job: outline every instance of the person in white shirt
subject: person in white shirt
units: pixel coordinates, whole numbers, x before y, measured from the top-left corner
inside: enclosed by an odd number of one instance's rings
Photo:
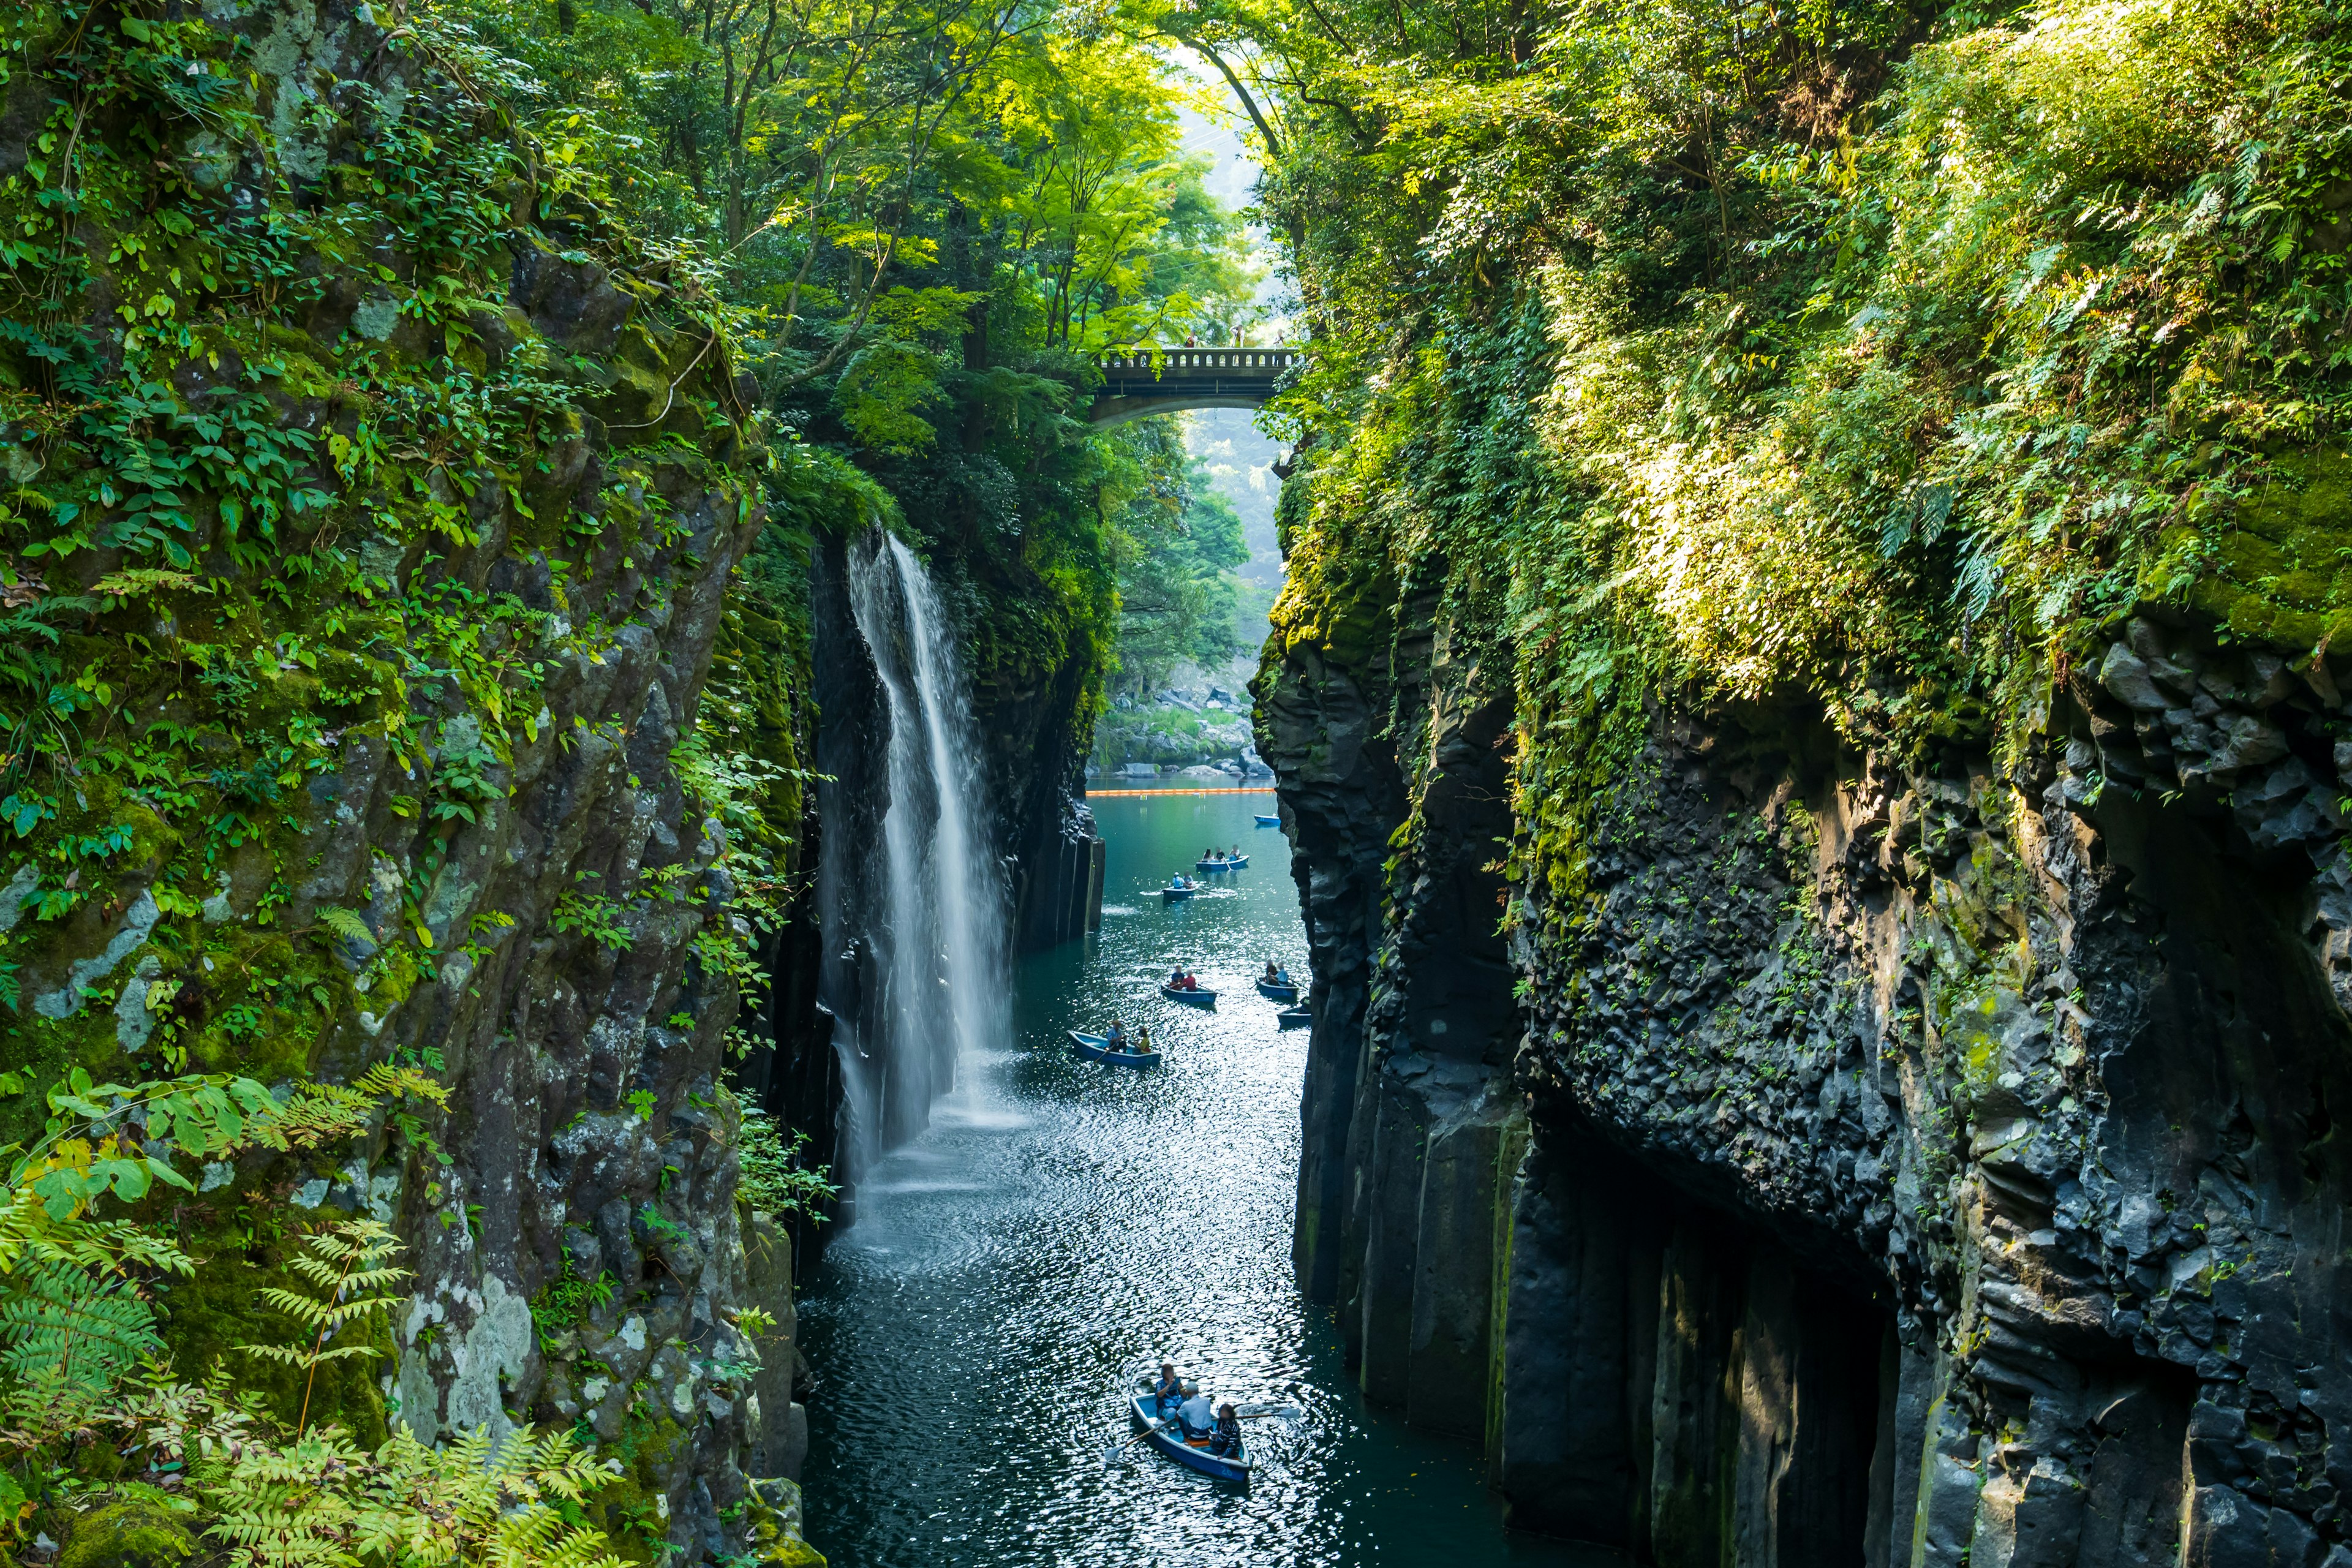
[[[1181,1384],[1185,1398],[1177,1412],[1177,1420],[1186,1440],[1205,1439],[1213,1431],[1216,1422],[1212,1403],[1201,1393],[1197,1383],[1188,1380]]]

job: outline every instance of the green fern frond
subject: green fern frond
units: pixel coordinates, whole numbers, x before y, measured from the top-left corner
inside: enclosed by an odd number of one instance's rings
[[[21,1267],[6,1277],[0,1299],[0,1374],[7,1380],[5,1403],[11,1414],[26,1424],[58,1431],[78,1423],[110,1396],[121,1377],[163,1349],[153,1314],[131,1279],[51,1258]]]
[[[316,923],[332,935],[351,943],[372,950],[378,944],[376,937],[362,917],[352,910],[336,906],[320,906],[314,911]]]
[[[306,1372],[303,1398],[296,1426],[297,1434],[307,1436],[308,1411],[319,1364],[356,1355],[374,1359],[380,1352],[372,1346],[330,1347],[329,1342],[343,1329],[357,1321],[389,1312],[399,1302],[391,1296],[352,1296],[358,1280],[384,1286],[409,1276],[407,1270],[384,1266],[384,1260],[397,1252],[401,1244],[386,1225],[365,1217],[334,1223],[305,1237],[305,1250],[289,1260],[289,1268],[314,1288],[309,1292],[268,1286],[257,1292],[262,1303],[298,1321],[308,1331],[308,1342],[296,1345],[238,1345],[238,1351],[275,1363],[300,1367]]]

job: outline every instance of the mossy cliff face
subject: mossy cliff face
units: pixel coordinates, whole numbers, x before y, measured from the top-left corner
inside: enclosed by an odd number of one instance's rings
[[[589,1429],[630,1474],[598,1506],[644,1554],[664,1541],[692,1561],[744,1550],[758,1354],[730,1315],[749,1302],[722,1042],[735,1013],[729,845],[694,721],[735,566],[761,526],[765,455],[741,407],[723,335],[696,281],[612,230],[572,171],[516,137],[466,73],[463,43],[407,25],[387,35],[362,6],[291,0],[160,19],[31,8],[10,20],[0,171],[17,249],[0,363],[16,744],[6,958],[17,1005],[5,1049],[14,1131],[37,1123],[38,1090],[73,1067],[121,1081],[200,1069],[343,1081],[386,1061],[427,1069],[448,1087],[447,1110],[388,1113],[362,1142],[306,1158],[248,1154],[162,1208],[203,1269],[159,1296],[184,1374],[236,1343],[278,1337],[253,1301],[304,1227],[351,1212],[392,1220],[414,1277],[375,1365],[347,1361],[320,1403],[364,1436],[398,1419],[426,1435],[537,1421]],[[73,201],[44,201],[66,169]]]
[[[1391,598],[1391,647],[1356,662],[1306,638],[1280,651],[1260,683],[1262,748],[1277,769],[1315,948],[1317,987],[1297,1252],[1303,1285],[1336,1304],[1366,1390],[1431,1425],[1480,1437],[1520,1523],[1621,1547],[1643,1563],[2315,1563],[2347,1549],[2338,1504],[2352,1406],[2340,1219],[2352,1179],[2334,1129],[2348,1081],[2338,733],[2351,670],[2221,644],[2190,614],[2140,617],[2059,696],[2049,731],[2007,770],[1963,751],[1910,768],[1843,747],[1807,704],[1651,705],[1624,761],[1590,787],[1576,893],[1506,881],[1496,838],[1511,837],[1487,640],[1427,592]]]
[[[1367,1389],[1428,1424],[1479,1436],[1516,1521],[1660,1564],[2352,1563],[2352,1366],[2341,1116],[2352,1066],[2345,821],[2352,750],[2344,657],[2347,384],[2309,302],[2342,297],[2342,19],[2300,8],[2113,6],[2052,1],[2004,18],[1915,12],[1832,70],[1767,27],[1707,68],[1769,87],[1692,124],[1659,109],[1700,75],[1581,12],[1507,80],[1424,53],[1364,113],[1380,143],[1325,139],[1352,179],[1391,159],[1409,201],[1356,202],[1304,153],[1286,163],[1318,350],[1288,406],[1306,428],[1278,514],[1292,571],[1255,691],[1317,952],[1297,1255],[1304,1286],[1336,1305]],[[1830,79],[1871,108],[1794,129],[1785,115]],[[1692,147],[1745,161],[1694,175]]]

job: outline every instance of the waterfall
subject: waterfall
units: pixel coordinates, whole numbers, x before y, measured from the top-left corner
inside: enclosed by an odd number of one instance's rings
[[[957,1086],[960,1062],[1001,1036],[1007,992],[1003,881],[988,852],[982,773],[968,694],[949,628],[927,572],[904,543],[877,527],[852,546],[848,574],[849,605],[877,675],[889,729],[878,854],[828,856],[833,874],[862,882],[858,898],[830,900],[863,929],[827,935],[831,950],[862,945],[866,989],[854,1017],[837,1017],[834,1041],[842,1059],[850,1135],[844,1142],[853,1180],[879,1154],[923,1130],[935,1102]]]

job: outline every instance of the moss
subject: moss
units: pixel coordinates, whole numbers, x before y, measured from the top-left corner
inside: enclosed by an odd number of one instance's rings
[[[307,1386],[310,1426],[342,1426],[362,1447],[373,1448],[390,1436],[384,1396],[377,1380],[393,1361],[390,1322],[380,1316],[361,1321],[364,1337],[347,1330],[343,1340],[374,1350],[375,1356],[347,1356],[320,1363],[314,1384],[303,1370],[241,1352],[238,1347],[255,1343],[298,1344],[304,1337],[295,1321],[261,1305],[258,1293],[272,1287],[309,1293],[310,1287],[288,1267],[310,1215],[289,1206],[283,1185],[268,1191],[218,1190],[189,1202],[179,1194],[180,1246],[199,1263],[193,1276],[166,1281],[158,1290],[164,1342],[181,1375],[201,1378],[216,1363],[229,1372],[238,1391],[259,1394],[268,1414],[290,1427],[302,1413]],[[320,1211],[320,1220],[342,1217],[332,1209]]]
[[[2265,644],[2296,655],[2339,644],[2352,629],[2352,457],[2323,451],[2292,455],[2275,460],[2272,482],[2238,506],[2233,527],[2218,532],[2209,544],[2207,572],[2186,595],[2189,605],[2219,622],[2238,640]]]
[[[187,1525],[164,1508],[153,1503],[135,1500],[110,1504],[76,1517],[56,1561],[56,1568],[175,1568],[198,1552],[198,1542]]]
[[[667,1556],[666,1472],[673,1465],[685,1431],[677,1421],[641,1404],[633,1412],[618,1438],[594,1446],[598,1458],[618,1463],[620,1473],[589,1497],[583,1510],[588,1521],[612,1539],[616,1552],[627,1563],[657,1563]]]

